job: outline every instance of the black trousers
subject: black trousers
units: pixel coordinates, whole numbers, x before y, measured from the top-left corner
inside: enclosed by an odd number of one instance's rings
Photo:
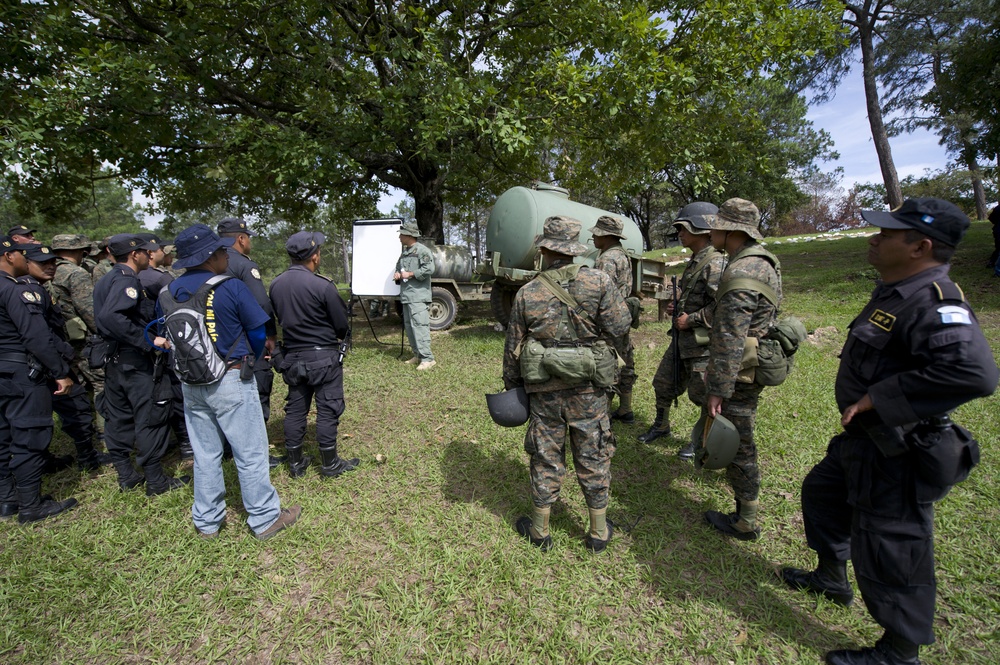
[[[53,430],[52,407],[52,395],[53,387],[48,380],[33,380],[28,377],[27,364],[2,361],[0,365],[0,480],[13,474],[16,485],[23,488],[40,485],[44,460],[43,455],[50,444]]]
[[[170,428],[169,421],[172,410],[172,387],[168,377],[164,376],[156,383],[153,378],[153,363],[150,355],[131,351],[122,351],[117,358],[107,364],[105,390],[105,439],[109,454],[114,462],[128,459],[135,443],[136,460],[139,466],[160,462],[167,448]]]
[[[840,561],[852,560],[861,593],[870,614],[882,627],[915,644],[934,643],[933,624],[936,593],[933,546],[933,503],[917,501],[917,477],[910,453],[890,458],[883,456],[872,441],[866,437],[843,433],[830,440],[826,456],[807,474],[802,487],[802,507],[808,545],[822,557]]]
[[[91,400],[85,383],[76,382],[77,378],[73,377],[75,382],[69,394],[65,395],[52,397],[52,406],[55,413],[59,415],[62,431],[69,436],[79,451],[92,445],[96,431]]]
[[[264,418],[266,424],[269,419],[271,410],[270,397],[273,389],[274,375],[271,362],[263,357],[259,357],[256,362],[254,369],[254,374],[257,384],[258,394]]]
[[[345,409],[342,368],[337,360],[338,352],[333,350],[286,351],[283,367],[289,367],[283,371],[288,388],[288,394],[286,399],[284,429],[286,447],[293,448],[302,446],[305,434],[307,416],[312,402],[315,397],[317,415],[316,422],[316,437],[319,448],[329,448],[337,445],[339,419]]]

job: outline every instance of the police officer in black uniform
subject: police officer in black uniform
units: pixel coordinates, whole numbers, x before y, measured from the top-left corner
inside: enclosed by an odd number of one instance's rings
[[[320,474],[333,478],[357,467],[359,459],[344,460],[338,456],[337,433],[339,419],[345,408],[342,368],[349,328],[346,306],[333,281],[316,274],[321,258],[321,246],[325,239],[323,233],[303,231],[291,236],[285,244],[293,265],[273,280],[270,289],[270,298],[277,318],[282,327],[284,356],[277,368],[288,386],[288,395],[286,399],[284,430],[290,472],[294,476],[302,476],[312,459],[303,455],[302,447],[306,429],[306,419],[312,399],[316,399],[317,417],[316,421],[317,439],[322,463]]]
[[[149,300],[155,303],[161,291],[173,281],[174,277],[168,270],[160,266],[164,257],[163,242],[156,234],[143,232],[136,235],[145,240],[150,252],[150,264],[137,274]],[[193,459],[193,452],[185,421],[183,395],[181,383],[168,363],[165,372],[171,383],[172,398],[173,402],[169,420],[170,428],[175,435],[181,459]]]
[[[108,240],[109,251],[115,258],[115,265],[94,287],[95,317],[99,333],[111,346],[106,371],[105,404],[105,440],[123,490],[133,489],[145,481],[147,496],[157,495],[180,487],[190,479],[186,476],[179,479],[166,476],[160,463],[167,448],[172,397],[171,383],[165,373],[166,357],[155,350],[167,348],[167,339],[152,334],[146,335],[146,325],[155,319],[155,302],[147,297],[137,274],[148,266],[150,244],[136,234],[117,234]],[[137,450],[137,460],[146,477],[136,472],[129,458],[134,442]]]
[[[68,362],[50,342],[50,333],[42,315],[39,298],[15,280],[28,273],[27,260],[24,253],[31,245],[15,243],[9,236],[0,236],[0,517],[10,517],[17,513],[21,523],[38,521],[72,508],[78,503],[75,499],[56,501],[50,498],[43,499],[40,490],[44,461],[43,455],[50,443],[52,432],[52,396],[68,394],[73,386]]]
[[[258,264],[249,257],[253,234],[247,222],[241,218],[227,217],[220,221],[217,227],[218,236],[225,238],[230,237],[234,239],[234,244],[227,249],[229,260],[228,274],[242,281],[247,285],[256,301],[271,319],[265,324],[266,341],[265,346],[265,354],[257,360],[254,366],[254,374],[265,424],[268,422],[271,410],[270,399],[273,388],[274,375],[272,369],[271,355],[275,347],[277,336],[277,326],[272,305],[262,279]],[[284,456],[270,455],[269,463],[271,468],[275,468],[285,461]]]
[[[69,377],[75,382],[69,393],[64,395],[54,395],[52,399],[53,411],[59,415],[62,431],[72,439],[77,451],[76,463],[81,470],[96,471],[110,459],[96,451],[94,442],[97,432],[91,403],[86,385],[78,379],[71,369]],[[48,247],[41,245],[32,245],[26,252],[29,273],[18,278],[18,282],[24,284],[29,291],[34,294],[51,334],[50,344],[71,364],[75,356],[75,351],[67,338],[64,315],[60,309],[54,306],[50,294],[43,285],[53,279],[56,267],[55,262],[57,255]],[[54,472],[72,464],[72,456],[56,457],[47,452],[44,473]]]
[[[956,206],[939,199],[915,197],[893,212],[863,211],[864,219],[882,230],[869,240],[868,260],[882,276],[868,304],[852,323],[834,389],[845,431],[831,439],[825,456],[802,482],[802,505],[808,545],[820,555],[816,571],[785,568],[780,573],[789,586],[825,596],[839,604],[848,605],[854,596],[846,574],[846,561],[851,558],[867,610],[886,632],[873,648],[827,652],[825,661],[833,665],[891,665],[917,662],[919,646],[934,642],[935,579],[933,555],[933,503],[966,475],[978,456],[978,447],[965,430],[950,422],[948,413],[964,403],[993,393],[1000,375],[990,348],[961,290],[948,276],[950,258],[969,226],[969,220]],[[929,463],[922,450],[943,461],[944,467]]]

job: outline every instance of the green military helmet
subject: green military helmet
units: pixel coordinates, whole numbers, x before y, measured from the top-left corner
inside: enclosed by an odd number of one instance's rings
[[[523,386],[518,387],[495,394],[486,394],[486,399],[489,412],[495,423],[504,427],[518,427],[524,424],[528,420],[530,408],[527,394]]]
[[[696,468],[719,469],[725,468],[734,460],[740,443],[739,434],[732,422],[721,415],[711,418],[705,413],[698,421],[691,432],[691,441],[695,448],[696,454],[694,460]],[[708,432],[704,431],[708,421]]]

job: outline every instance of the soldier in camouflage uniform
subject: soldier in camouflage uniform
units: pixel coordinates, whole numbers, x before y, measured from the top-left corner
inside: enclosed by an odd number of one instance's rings
[[[610,463],[615,450],[615,439],[610,426],[607,389],[554,377],[543,383],[524,383],[519,357],[525,344],[534,339],[548,347],[570,334],[562,322],[567,315],[582,345],[593,344],[596,340],[621,336],[630,326],[630,315],[620,293],[605,272],[571,263],[574,257],[586,253],[586,247],[578,242],[581,223],[568,217],[554,216],[545,221],[542,235],[535,241],[542,254],[544,274],[559,283],[579,304],[582,314],[569,310],[539,277],[521,288],[514,300],[507,332],[503,365],[503,379],[507,388],[523,385],[529,396],[531,416],[523,445],[530,458],[533,513],[518,520],[516,530],[534,545],[547,550],[551,545],[548,523],[552,504],[557,501],[565,472],[565,444],[569,437],[577,476],[589,509],[590,528],[586,543],[593,552],[603,551],[612,536],[612,523],[606,519],[610,480]]]
[[[754,382],[753,368],[741,367],[747,337],[763,338],[775,321],[781,298],[780,263],[757,243],[762,237],[759,231],[760,213],[751,201],[735,198],[724,202],[711,224],[711,240],[714,248],[727,252],[729,263],[720,281],[716,306],[712,318],[709,364],[706,373],[706,399],[702,411],[713,417],[722,415],[731,421],[739,433],[740,444],[735,458],[726,470],[736,501],[736,512],[728,514],[712,511],[705,512],[705,520],[722,533],[741,540],[756,540],[760,534],[757,518],[760,477],[754,433],[756,410],[762,386]],[[771,303],[761,292],[745,286],[726,288],[727,281],[748,278],[765,284],[774,291],[778,303]]]
[[[595,267],[607,273],[624,300],[632,295],[633,287],[633,274],[631,260],[621,245],[621,240],[625,239],[622,220],[608,216],[601,216],[590,230],[594,246],[601,252],[595,263]],[[635,419],[631,404],[632,392],[636,377],[634,358],[634,350],[628,329],[624,334],[610,340],[620,358],[624,361],[615,390],[619,396],[619,408],[611,414],[611,418],[631,425]]]
[[[87,336],[98,334],[94,314],[92,275],[79,265],[90,250],[92,243],[86,236],[77,234],[60,234],[52,238],[52,250],[57,255],[55,277],[46,285],[56,306],[60,309],[66,321],[67,338],[75,353],[71,367],[76,377],[85,384],[92,394],[96,409],[95,422],[99,437],[103,437],[104,420],[101,414],[104,395],[104,371],[92,369],[82,353]]]
[[[725,256],[711,245],[709,225],[719,209],[714,204],[703,202],[693,202],[681,210],[673,224],[682,245],[691,251],[693,255],[680,278],[677,303],[671,302],[668,309],[674,317],[674,337],[663,356],[652,382],[656,397],[656,417],[648,431],[638,437],[639,442],[648,443],[671,433],[669,417],[671,403],[687,390],[690,400],[701,407],[705,401],[704,377],[709,357],[709,347],[705,342],[708,336],[718,283],[724,268]],[[689,442],[677,454],[685,460],[694,457],[694,446]]]
[[[97,243],[98,251],[92,258],[97,262],[91,272],[92,281],[95,285],[99,280],[110,271],[114,263],[113,259],[108,250],[108,242],[109,238],[106,237]]]

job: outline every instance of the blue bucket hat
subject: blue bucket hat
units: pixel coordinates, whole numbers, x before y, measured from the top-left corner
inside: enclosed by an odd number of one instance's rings
[[[176,250],[176,258],[172,266],[177,269],[190,268],[203,264],[215,252],[221,248],[231,247],[235,241],[235,237],[221,238],[206,225],[202,224],[196,224],[182,231],[177,237],[174,243]]]

